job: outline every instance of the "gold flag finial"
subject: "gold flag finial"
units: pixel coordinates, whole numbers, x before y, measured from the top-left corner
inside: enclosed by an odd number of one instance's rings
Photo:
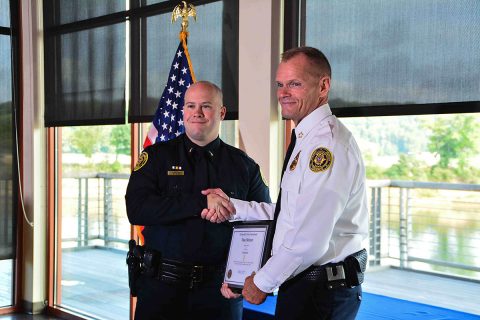
[[[181,2],[183,3],[177,5],[174,9],[172,13],[172,17],[171,20],[173,24],[177,19],[177,18],[182,17],[182,21],[181,26],[182,27],[181,32],[183,32],[187,33],[188,23],[188,17],[193,17],[196,22],[196,12],[195,7],[191,4],[187,4],[186,0]]]

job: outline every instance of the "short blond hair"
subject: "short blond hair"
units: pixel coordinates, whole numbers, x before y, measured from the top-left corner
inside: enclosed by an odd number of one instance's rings
[[[313,69],[317,76],[328,76],[330,79],[332,73],[330,64],[326,56],[319,50],[315,48],[311,47],[303,46],[305,47],[299,47],[293,48],[288,50],[283,53],[281,61],[285,62],[299,55],[305,55],[313,67]]]

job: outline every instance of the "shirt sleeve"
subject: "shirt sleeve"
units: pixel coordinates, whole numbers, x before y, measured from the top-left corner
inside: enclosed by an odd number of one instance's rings
[[[147,159],[143,166],[137,165],[130,177],[125,197],[126,201],[127,215],[131,224],[148,226],[149,225],[167,224],[193,217],[199,217],[202,209],[207,207],[207,201],[205,196],[201,194],[197,194],[165,190],[160,187],[166,185],[166,180],[161,182],[162,176],[159,172],[163,160],[156,153],[157,149],[148,148],[143,152],[147,154]]]
[[[249,190],[247,198],[248,201],[266,202],[270,204],[271,200],[268,187],[264,181],[263,177],[262,177],[259,165],[255,163],[253,163],[249,172],[250,173]]]
[[[236,212],[230,221],[241,221],[264,220],[273,220],[275,205],[274,203],[259,202],[251,201],[247,201],[231,198],[230,200],[234,206]]]
[[[329,246],[334,230],[341,215],[347,204],[352,187],[352,182],[358,169],[358,163],[346,148],[338,148],[333,152],[334,160],[333,164],[325,171],[315,172],[309,166],[311,156],[315,148],[304,154],[295,170],[286,170],[282,182],[282,205],[274,240],[274,251],[272,256],[254,277],[254,282],[258,288],[265,292],[272,292],[290,277],[301,272],[317,261],[325,255]]]

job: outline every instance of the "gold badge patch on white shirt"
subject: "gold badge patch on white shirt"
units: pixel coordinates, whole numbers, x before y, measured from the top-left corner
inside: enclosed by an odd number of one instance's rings
[[[312,152],[309,164],[310,170],[316,173],[325,171],[330,168],[333,163],[333,154],[328,149],[324,147],[321,147],[316,149]]]

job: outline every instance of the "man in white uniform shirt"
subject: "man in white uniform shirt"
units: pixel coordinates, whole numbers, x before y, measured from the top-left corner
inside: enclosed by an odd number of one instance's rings
[[[281,183],[281,189],[277,205],[230,199],[219,189],[205,190],[204,194],[215,194],[219,197],[217,205],[202,212],[203,217],[213,222],[220,222],[226,219],[235,220],[264,220],[277,219],[271,258],[257,273],[246,278],[242,294],[249,303],[261,304],[268,294],[279,288],[275,315],[275,319],[354,319],[360,306],[362,290],[361,285],[366,262],[366,253],[362,245],[368,231],[368,215],[364,166],[359,149],[351,133],[332,113],[328,104],[328,94],[330,89],[331,71],[328,59],[318,50],[309,46],[289,50],[284,53],[276,75],[278,101],[281,105],[283,118],[293,120],[296,126],[292,138],[294,147],[290,157],[287,151]],[[225,297],[237,296],[224,284],[221,290]]]

